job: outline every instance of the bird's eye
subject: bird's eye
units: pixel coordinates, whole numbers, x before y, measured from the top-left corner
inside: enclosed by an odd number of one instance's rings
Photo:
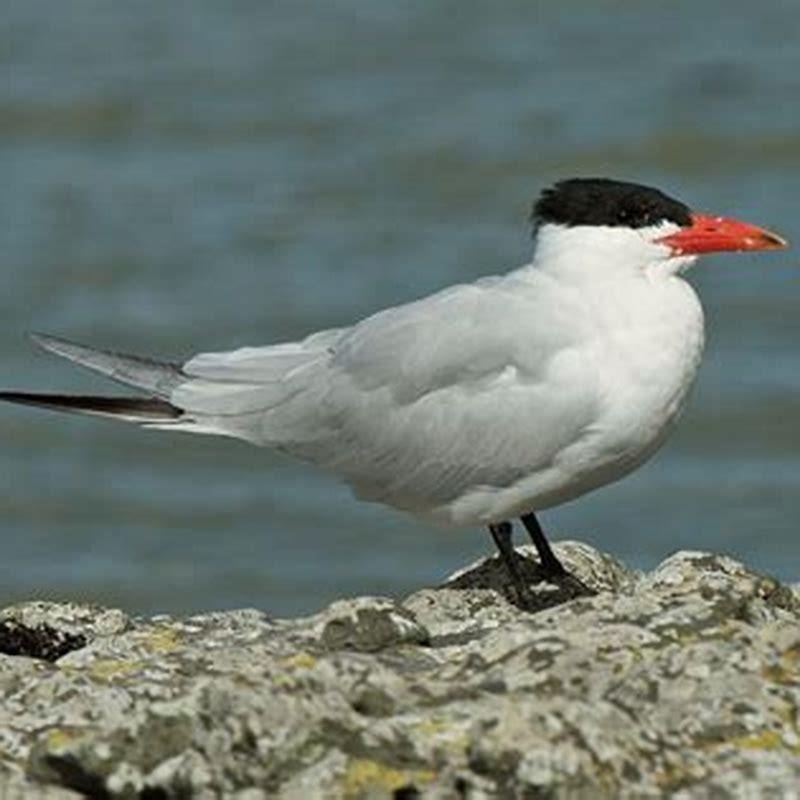
[[[628,208],[620,209],[618,213],[618,219],[620,223],[634,227],[645,227],[653,224],[653,213],[652,209],[644,207],[637,207],[633,208]]]

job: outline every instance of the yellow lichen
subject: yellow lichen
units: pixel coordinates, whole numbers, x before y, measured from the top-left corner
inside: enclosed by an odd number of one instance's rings
[[[47,733],[46,740],[46,748],[50,751],[57,751],[69,746],[84,735],[82,731],[74,729],[64,728],[53,728]]]
[[[763,677],[771,682],[783,685],[792,685],[800,682],[800,645],[794,645],[782,653],[778,662],[768,664],[763,667],[761,672]]]
[[[713,749],[731,747],[742,750],[759,750],[763,751],[776,750],[782,750],[795,755],[800,755],[800,743],[794,744],[779,730],[768,729],[707,744],[706,748]]]
[[[167,653],[172,652],[178,649],[180,645],[180,637],[177,632],[169,628],[163,627],[146,633],[143,643],[148,650],[157,653]]]
[[[349,762],[343,778],[343,795],[346,800],[356,800],[374,793],[389,794],[403,787],[411,785],[417,786],[429,784],[436,778],[435,772],[428,770],[400,770],[382,763],[367,759],[354,759]]]
[[[137,671],[143,666],[141,662],[135,661],[127,661],[119,659],[97,659],[89,665],[88,672],[93,679],[104,682],[108,682],[118,678],[126,676]]]
[[[769,730],[765,730],[760,732],[745,736],[735,738],[724,743],[724,744],[747,750],[785,750],[795,755],[800,754],[800,744],[791,745],[787,743],[783,736],[779,731]]]
[[[308,652],[302,651],[281,661],[282,666],[288,669],[311,669],[316,665],[317,659]]]
[[[298,686],[298,682],[294,678],[289,675],[283,674],[279,674],[274,677],[273,682],[276,687],[290,690],[295,688]]]
[[[420,721],[412,726],[414,730],[425,736],[435,736],[449,732],[452,728],[451,724],[440,718],[432,717]]]
[[[771,730],[768,730],[746,736],[738,737],[727,743],[742,749],[769,750],[778,749],[784,746],[782,738],[778,732]]]
[[[70,743],[76,738],[73,732],[62,729],[53,729],[47,734],[46,741],[47,748],[50,750],[55,749],[60,749]]]

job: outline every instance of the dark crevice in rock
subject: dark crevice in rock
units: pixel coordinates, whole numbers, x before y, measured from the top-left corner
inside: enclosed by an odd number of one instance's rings
[[[45,759],[46,766],[57,776],[61,785],[79,792],[91,800],[109,800],[110,796],[105,787],[103,779],[86,771],[82,764],[70,758],[64,758],[52,756]]]
[[[173,789],[169,791],[160,787],[147,787],[139,791],[138,800],[191,800],[193,795],[190,789],[177,790]]]
[[[422,796],[420,791],[413,783],[405,786],[395,789],[392,796],[394,800],[415,800]]]
[[[72,634],[58,630],[45,624],[34,627],[30,627],[10,621],[0,621],[0,653],[13,656],[23,656],[40,659],[50,662],[54,662],[67,653],[85,647],[87,643],[86,637],[80,634]]]
[[[168,800],[169,795],[163,788],[144,788],[139,794],[139,800]]]

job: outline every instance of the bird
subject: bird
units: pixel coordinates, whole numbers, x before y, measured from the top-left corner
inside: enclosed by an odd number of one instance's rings
[[[607,178],[581,177],[561,180],[541,192],[531,212],[534,246],[530,262],[512,270],[449,287],[421,299],[381,310],[350,326],[320,331],[297,341],[198,354],[183,362],[168,362],[89,347],[49,335],[31,334],[41,348],[142,392],[138,397],[90,396],[3,391],[0,400],[133,422],[144,428],[228,436],[283,452],[333,474],[351,487],[358,498],[384,504],[437,524],[488,527],[518,603],[529,602],[530,594],[513,541],[513,520],[520,519],[536,547],[543,579],[557,580],[567,574],[539,524],[537,513],[619,480],[650,458],[662,444],[683,410],[705,347],[702,304],[684,274],[704,253],[781,250],[789,244],[772,231],[726,217],[698,212],[654,187]]]

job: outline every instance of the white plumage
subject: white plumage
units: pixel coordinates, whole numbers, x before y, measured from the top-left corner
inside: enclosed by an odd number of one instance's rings
[[[681,275],[700,254],[726,250],[762,250],[786,247],[781,237],[749,224],[691,212],[685,205],[652,188],[602,179],[572,179],[544,192],[535,206],[536,246],[532,262],[506,274],[455,286],[415,302],[382,311],[350,327],[320,332],[297,342],[198,355],[180,366],[90,349],[51,337],[37,337],[43,347],[150,394],[147,399],[82,397],[4,391],[0,399],[125,419],[149,427],[224,435],[275,448],[323,468],[349,484],[357,494],[447,525],[488,524],[521,600],[528,592],[511,544],[511,518],[520,516],[531,534],[547,575],[564,575],[532,512],[570,500],[627,474],[657,450],[682,409],[700,362],[703,346],[703,316],[698,297]]]
[[[653,231],[621,231],[615,248],[592,249],[593,229],[548,228],[540,233],[539,258],[507,275],[450,288],[422,300],[380,312],[352,327],[319,333],[297,343],[198,355],[181,367],[187,377],[166,398],[186,415],[164,426],[235,436],[256,444],[272,446],[317,465],[346,480],[363,499],[379,501],[443,523],[466,524],[494,522],[568,500],[623,475],[654,451],[681,408],[698,365],[702,347],[702,314],[694,292],[674,271],[687,260],[666,259],[668,248],[648,244]],[[559,256],[583,252],[579,265]]]

